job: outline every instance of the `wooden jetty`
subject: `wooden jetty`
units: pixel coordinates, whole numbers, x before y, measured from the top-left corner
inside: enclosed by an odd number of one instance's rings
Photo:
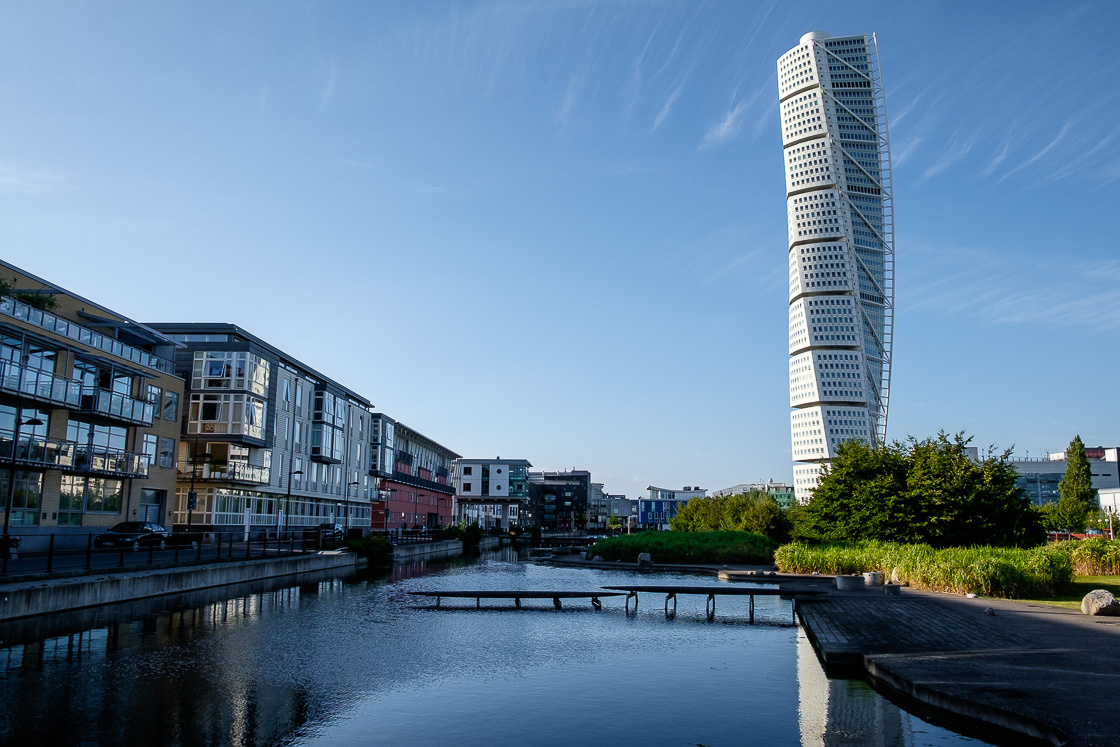
[[[516,608],[521,609],[521,599],[552,599],[555,609],[562,609],[561,599],[590,599],[594,610],[602,610],[601,597],[623,596],[622,592],[605,592],[600,590],[582,591],[516,590],[512,591],[498,590],[444,590],[442,591],[419,591],[409,592],[410,595],[436,599],[435,608],[440,608],[442,598],[476,598],[476,608],[480,607],[481,599],[514,599]]]
[[[632,586],[614,586],[602,588],[626,593],[626,611],[630,615],[630,599],[634,599],[634,612],[637,612],[638,592],[661,593],[666,594],[665,611],[667,618],[675,616],[677,603],[676,599],[677,595],[707,595],[706,613],[709,621],[714,620],[716,596],[749,596],[749,622],[754,622],[754,596],[779,596],[792,599],[794,606],[794,614],[796,619],[796,600],[798,596],[822,594],[824,591],[795,591],[790,590],[748,587],[708,586],[640,585]],[[670,599],[673,603],[673,610],[669,610]]]

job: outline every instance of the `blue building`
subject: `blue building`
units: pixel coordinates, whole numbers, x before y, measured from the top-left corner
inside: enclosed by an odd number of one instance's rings
[[[681,506],[693,498],[701,498],[706,497],[706,490],[699,487],[686,486],[679,490],[648,486],[649,497],[639,499],[637,523],[639,529],[668,530],[670,521],[677,513]]]

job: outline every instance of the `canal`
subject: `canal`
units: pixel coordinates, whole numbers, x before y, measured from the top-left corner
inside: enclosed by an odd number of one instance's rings
[[[579,591],[626,583],[711,584],[711,577],[556,567],[521,561],[508,549],[471,561],[435,561],[396,567],[391,574],[328,575],[215,590],[0,626],[0,742],[10,744],[91,745],[576,745],[930,745],[983,744],[927,723],[898,708],[859,681],[828,680],[800,630],[792,625],[790,602],[765,596],[756,601],[756,623],[747,624],[747,598],[721,597],[713,624],[706,621],[704,597],[681,597],[675,619],[666,620],[660,596],[643,595],[636,615],[626,615],[622,597],[605,599],[599,613],[585,600],[571,600],[558,612],[549,600],[526,601],[518,612],[511,601],[444,600],[441,611],[407,592],[449,589],[550,589]]]

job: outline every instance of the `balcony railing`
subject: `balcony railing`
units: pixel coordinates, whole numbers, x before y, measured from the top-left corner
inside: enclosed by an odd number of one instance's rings
[[[81,394],[80,409],[85,412],[94,413],[104,416],[136,424],[152,425],[154,418],[154,407],[152,403],[140,400],[117,392],[91,387],[82,387]]]
[[[133,477],[147,477],[149,464],[148,456],[116,449],[53,439],[21,433],[17,445],[13,439],[13,433],[0,433],[0,466],[6,466],[14,461],[18,465],[75,472]]]
[[[173,362],[126,344],[76,323],[61,318],[51,313],[34,308],[11,297],[0,297],[0,314],[24,321],[128,361],[170,374],[175,374]]]
[[[0,361],[0,389],[26,397],[55,404],[73,407],[80,406],[82,388],[79,381],[60,378],[51,373],[24,366],[12,361]]]
[[[217,481],[240,482],[264,485],[270,483],[270,467],[240,463],[232,463],[222,466],[213,466],[201,463],[194,479],[201,481]],[[188,481],[192,478],[188,467],[184,472],[181,466],[179,473],[179,480]]]

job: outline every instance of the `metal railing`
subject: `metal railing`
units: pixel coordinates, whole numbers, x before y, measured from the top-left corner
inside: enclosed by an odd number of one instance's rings
[[[79,381],[66,379],[56,376],[52,373],[22,365],[14,361],[5,360],[0,362],[0,389],[30,398],[70,407],[79,407],[81,402],[82,386]]]
[[[48,312],[37,309],[10,297],[0,297],[0,313],[29,323],[123,359],[170,374],[175,374],[174,362],[129,345]]]
[[[18,444],[14,443],[12,431],[0,432],[0,461],[50,469],[54,468],[68,471],[144,477],[148,475],[149,461],[146,455],[112,448],[66,441],[21,433]]]
[[[70,575],[86,571],[124,568],[138,570],[151,566],[191,565],[277,557],[316,552],[323,548],[321,534],[316,530],[295,530],[284,532],[262,533],[245,541],[243,532],[178,532],[171,535],[162,550],[155,541],[150,544],[107,549],[96,548],[93,534],[80,535],[57,533],[13,536],[13,547],[8,548],[0,536],[0,577],[17,576]]]
[[[143,425],[152,425],[154,418],[154,404],[120,393],[94,387],[81,387],[80,410]]]

